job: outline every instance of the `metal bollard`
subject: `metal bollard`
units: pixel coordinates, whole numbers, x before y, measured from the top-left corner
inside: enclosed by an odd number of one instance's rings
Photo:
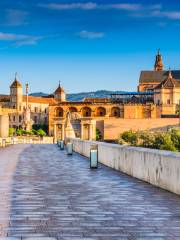
[[[64,150],[64,141],[60,141],[60,150]]]
[[[71,143],[67,143],[67,155],[72,155],[73,153],[73,144]]]
[[[97,169],[98,167],[98,151],[97,146],[93,146],[90,151],[90,168],[93,169]]]

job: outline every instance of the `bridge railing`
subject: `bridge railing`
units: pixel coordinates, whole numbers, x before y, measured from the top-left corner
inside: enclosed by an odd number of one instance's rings
[[[157,186],[175,193],[180,195],[180,153],[176,153],[168,151],[135,147],[99,142],[86,141],[78,139],[69,139],[73,144],[73,150],[89,158],[90,156],[90,150],[93,145],[98,145],[98,158],[99,162],[118,171],[122,172]]]
[[[52,137],[35,138],[27,137],[9,137],[7,138],[0,138],[0,147],[5,147],[16,144],[53,144],[54,142],[54,138]]]

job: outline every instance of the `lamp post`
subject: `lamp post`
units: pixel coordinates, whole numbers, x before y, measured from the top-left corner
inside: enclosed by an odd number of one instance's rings
[[[73,144],[69,142],[68,144],[67,142],[67,155],[72,155],[73,153]]]
[[[99,146],[95,145],[91,147],[90,152],[90,168],[93,169],[97,169],[98,167],[98,147]]]

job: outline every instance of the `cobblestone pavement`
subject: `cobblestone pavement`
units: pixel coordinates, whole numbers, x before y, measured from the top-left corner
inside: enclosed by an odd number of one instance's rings
[[[162,240],[167,239],[171,240],[180,239],[180,197],[176,195],[152,186],[101,165],[98,170],[90,170],[88,160],[80,155],[67,156],[65,152],[61,152],[56,145],[17,145],[4,149],[0,149],[0,240],[6,239],[13,240],[19,239],[40,240],[53,240],[57,239],[68,240],[141,240]]]

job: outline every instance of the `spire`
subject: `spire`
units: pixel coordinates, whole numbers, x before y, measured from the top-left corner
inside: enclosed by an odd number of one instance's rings
[[[59,79],[59,89],[61,86],[61,81]]]
[[[173,78],[170,66],[169,68],[168,77],[168,79],[172,79]]]
[[[158,49],[158,53],[157,53],[155,62],[154,69],[156,71],[162,71],[164,67],[163,64],[162,55],[161,57],[160,49]]]
[[[15,81],[17,81],[17,77],[18,73],[16,71],[15,76]]]

